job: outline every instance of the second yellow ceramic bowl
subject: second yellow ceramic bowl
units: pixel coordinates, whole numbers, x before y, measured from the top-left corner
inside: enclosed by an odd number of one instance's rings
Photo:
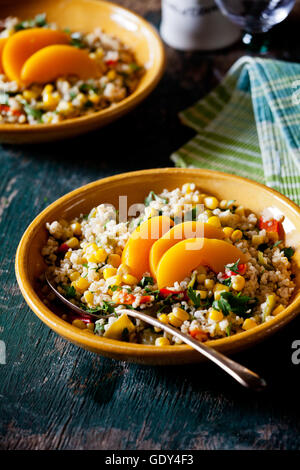
[[[17,144],[24,143],[32,143],[56,140],[70,137],[94,130],[115,120],[130,111],[149,95],[159,81],[164,71],[165,57],[163,46],[158,34],[150,24],[138,15],[113,3],[97,0],[17,0],[13,2],[9,0],[2,0],[0,14],[2,19],[8,16],[16,16],[23,20],[34,17],[38,13],[46,13],[48,21],[57,23],[60,29],[69,28],[75,31],[90,32],[96,27],[101,27],[103,31],[120,39],[134,51],[138,62],[145,67],[145,73],[135,91],[125,99],[115,105],[95,113],[80,117],[66,120],[56,124],[39,124],[33,125],[11,124],[0,124],[0,142]]]
[[[97,336],[75,327],[63,320],[41,301],[37,291],[36,280],[45,268],[41,254],[41,250],[47,239],[45,224],[61,218],[70,219],[81,214],[88,213],[92,208],[101,203],[110,203],[117,207],[119,196],[128,196],[128,208],[132,203],[142,202],[151,189],[158,193],[165,188],[171,190],[187,182],[194,182],[204,192],[216,195],[219,199],[236,200],[244,206],[251,209],[257,214],[284,215],[285,219],[283,224],[286,235],[286,243],[296,248],[293,264],[296,279],[296,293],[290,305],[280,314],[270,321],[245,332],[229,337],[211,341],[207,343],[225,353],[233,353],[251,346],[269,336],[295,317],[300,311],[300,208],[279,193],[255,182],[235,176],[219,172],[205,170],[165,168],[127,173],[100,180],[77,189],[59,199],[44,210],[30,225],[21,239],[16,256],[16,273],[19,286],[26,301],[35,314],[46,324],[64,338],[90,351],[118,359],[150,364],[173,364],[197,362],[203,360],[201,355],[186,345],[160,347],[122,342]]]

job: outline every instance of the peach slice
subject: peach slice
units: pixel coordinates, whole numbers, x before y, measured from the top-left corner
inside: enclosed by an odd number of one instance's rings
[[[0,73],[3,73],[4,71],[2,64],[2,57],[4,46],[6,43],[8,39],[7,37],[2,37],[4,38],[0,38]]]
[[[157,268],[157,281],[159,289],[173,286],[176,281],[181,282],[185,277],[189,276],[192,271],[201,265],[208,266],[216,273],[223,272],[225,264],[234,263],[238,260],[242,263],[248,262],[248,256],[236,247],[227,242],[222,240],[203,238],[194,238],[181,241],[170,248],[165,252],[160,261]]]
[[[29,57],[40,49],[53,44],[68,44],[70,41],[69,35],[63,32],[44,28],[33,28],[18,32],[9,37],[3,49],[2,60],[2,65],[6,75],[10,80],[14,80],[20,83],[20,76],[22,67]]]
[[[135,230],[131,235],[126,244],[122,253],[122,263],[126,264],[130,269],[132,274],[139,279],[141,279],[144,272],[150,272],[149,263],[149,253],[153,243],[168,231],[174,224],[173,220],[166,216],[156,216],[151,218],[150,218],[144,222],[138,227]]]
[[[27,59],[21,70],[21,81],[26,84],[29,84],[34,82],[44,84],[52,81],[61,76],[74,75],[81,79],[84,79],[96,77],[98,73],[98,69],[95,61],[90,58],[87,51],[75,48],[75,47],[67,45],[54,45],[42,48]]]
[[[210,224],[197,221],[188,221],[183,223],[178,224],[173,227],[152,245],[149,256],[150,271],[152,276],[156,278],[156,274],[158,263],[165,252],[180,241],[191,238],[204,238],[225,239],[224,231],[220,228],[215,227]]]

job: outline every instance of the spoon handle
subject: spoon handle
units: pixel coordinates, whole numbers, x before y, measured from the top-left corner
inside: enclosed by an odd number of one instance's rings
[[[123,309],[117,313],[125,313],[129,316],[137,318],[163,330],[170,334],[177,337],[190,346],[212,361],[230,375],[243,386],[258,391],[266,387],[266,383],[265,380],[247,368],[236,362],[214,349],[194,339],[188,335],[169,325],[163,323],[157,319],[146,314],[132,309]]]

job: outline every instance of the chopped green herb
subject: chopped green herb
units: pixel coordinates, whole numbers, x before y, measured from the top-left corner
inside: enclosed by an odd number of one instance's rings
[[[289,260],[291,259],[295,252],[295,250],[291,247],[287,247],[283,248],[282,252],[283,252],[285,257]]]
[[[104,325],[96,322],[95,325],[94,332],[95,334],[99,333],[103,333],[104,331]]]
[[[87,83],[84,83],[79,86],[79,90],[82,92],[87,92],[91,90],[95,93],[96,93],[100,90],[97,87],[91,84]]]
[[[134,72],[141,69],[142,67],[135,63],[130,63],[132,64],[129,64],[130,71],[133,72]]]
[[[279,245],[284,241],[280,240],[276,242],[273,246],[273,248],[277,247]]]
[[[83,266],[86,268],[88,268],[88,263],[83,263]]]
[[[225,265],[225,270],[227,269],[237,274],[239,274],[238,265],[239,267],[240,259],[239,259],[233,264],[231,264]]]
[[[35,21],[35,25],[39,27],[45,26],[47,24],[46,21],[46,15],[47,14],[44,13],[36,15],[34,21]]]
[[[75,286],[62,285],[64,286],[62,286],[65,292],[65,294],[68,299],[76,297],[76,291],[74,287]]]
[[[230,287],[231,285],[231,277],[228,278],[220,281],[221,283],[222,284]]]
[[[138,286],[144,287],[148,285],[153,285],[154,283],[154,279],[150,276],[144,276],[138,284]]]
[[[14,29],[16,30],[14,31],[18,31],[30,28],[37,27],[42,27],[46,25],[46,15],[47,14],[44,13],[36,15],[34,19],[30,19],[28,20],[22,21],[15,25]]]
[[[232,324],[231,323],[226,327],[225,332],[226,330],[226,335],[229,336],[230,336],[231,332]]]
[[[167,204],[168,200],[165,198],[161,197],[154,193],[154,191],[150,191],[147,197],[145,198],[144,202],[145,206],[149,206],[151,202],[155,200],[160,201],[166,204]]]
[[[71,40],[70,45],[81,49],[86,47],[86,46],[82,40],[82,35],[80,33],[76,33],[76,32],[71,34]]]
[[[243,296],[239,294],[235,295],[231,292],[220,292],[220,299],[213,302],[213,308],[217,309],[222,311],[225,316],[229,315],[231,312],[244,318],[248,316],[247,311],[252,309],[255,305],[257,301],[256,299],[252,299],[247,296]]]
[[[188,287],[187,292],[187,294],[190,299],[193,303],[195,307],[196,308],[200,307],[201,303],[201,298],[200,294],[197,294],[195,290],[191,287]]]

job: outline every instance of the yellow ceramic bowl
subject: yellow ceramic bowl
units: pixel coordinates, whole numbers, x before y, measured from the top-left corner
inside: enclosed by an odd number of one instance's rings
[[[22,19],[31,18],[37,14],[43,12],[47,13],[48,20],[57,23],[60,28],[68,28],[78,31],[91,31],[96,27],[101,27],[106,33],[116,36],[131,48],[135,53],[138,63],[144,65],[146,71],[137,88],[132,94],[117,104],[113,106],[89,115],[71,119],[55,124],[39,124],[35,125],[5,124],[0,125],[0,142],[17,144],[50,141],[66,138],[81,134],[103,126],[124,115],[145,99],[158,83],[164,71],[165,58],[163,45],[158,35],[152,26],[141,17],[132,12],[113,3],[97,0],[20,0],[12,2],[8,0],[2,0],[0,16],[4,18],[8,16],[17,16]]]
[[[289,306],[272,320],[255,328],[231,337],[211,341],[207,343],[225,353],[232,353],[248,347],[272,334],[296,316],[299,312],[300,296],[300,208],[285,197],[277,192],[250,180],[219,172],[204,170],[166,168],[125,173],[100,180],[77,189],[59,199],[44,210],[30,225],[24,234],[18,248],[16,258],[16,275],[22,293],[29,306],[40,319],[61,336],[78,345],[91,351],[118,359],[150,364],[175,364],[202,361],[202,356],[186,345],[160,347],[122,342],[100,337],[79,329],[62,320],[41,301],[37,293],[35,281],[45,268],[41,254],[41,249],[47,238],[45,223],[60,218],[70,219],[82,213],[87,213],[94,207],[102,202],[118,205],[118,195],[128,195],[128,207],[134,203],[143,201],[151,189],[158,193],[166,187],[170,190],[182,185],[183,183],[193,181],[205,192],[214,194],[221,199],[236,199],[241,204],[259,214],[285,215],[284,226],[287,244],[295,247],[294,265],[297,287],[295,297]]]

